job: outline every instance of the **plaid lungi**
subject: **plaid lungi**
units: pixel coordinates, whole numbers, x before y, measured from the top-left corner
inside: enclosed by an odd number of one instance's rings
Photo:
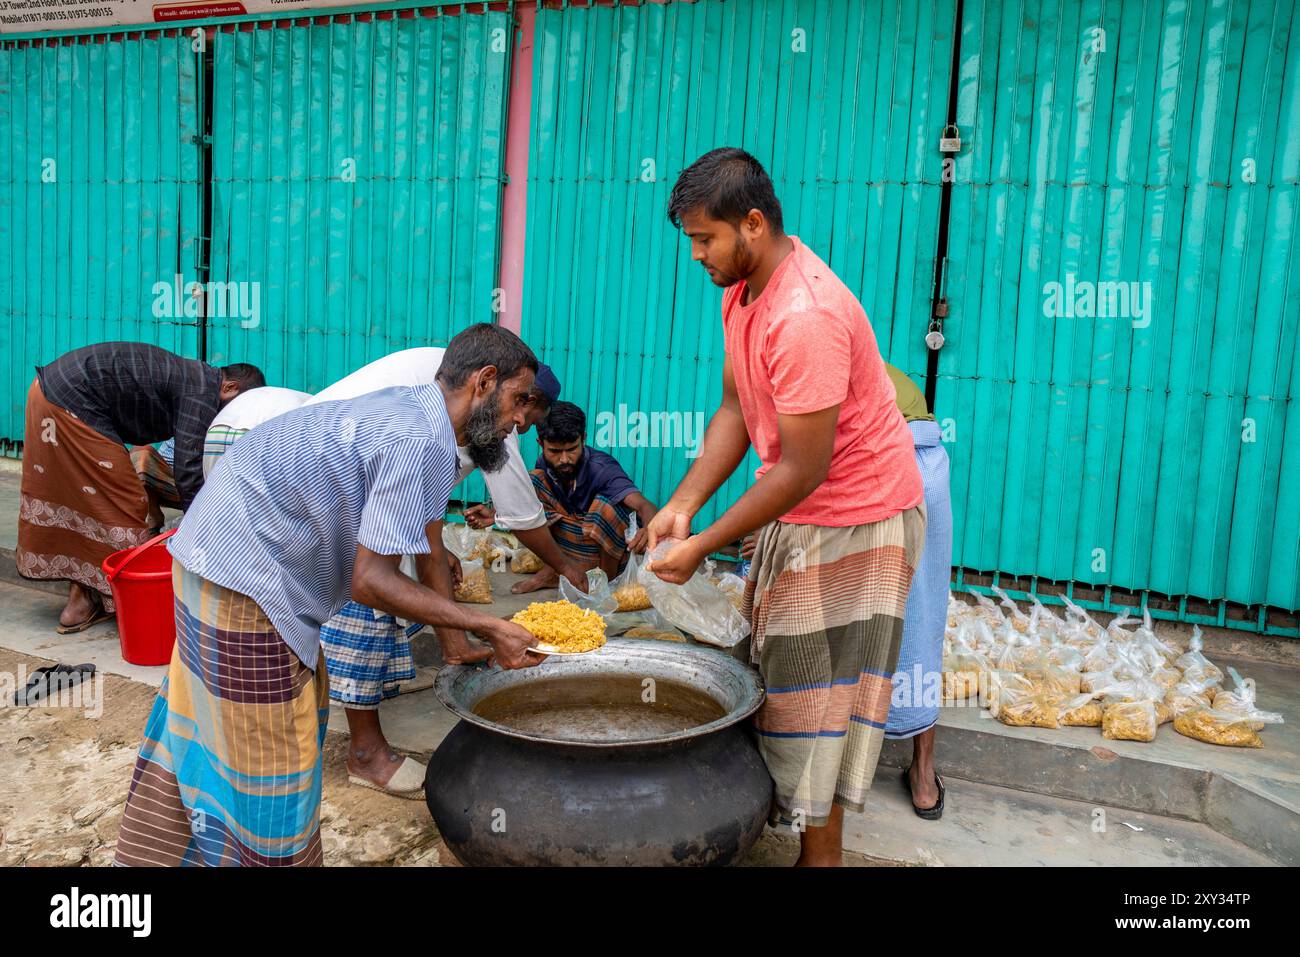
[[[103,560],[115,552],[143,543],[151,536],[148,498],[125,447],[46,399],[38,381],[34,380],[28,390],[17,543],[15,562],[20,576],[42,580],[70,580],[100,593],[106,611],[114,611],[110,588],[102,569]]]
[[[213,584],[173,563],[177,640],[168,671],[147,722],[122,821],[115,863],[125,866],[296,866],[321,864],[320,813],[323,744],[328,714],[325,674],[312,671],[295,656],[253,599]]]
[[[601,551],[619,560],[620,569],[626,561],[627,549],[625,534],[632,515],[632,508],[599,495],[594,498],[586,513],[578,516],[566,510],[551,491],[541,470],[533,470],[531,474],[538,498],[544,509],[547,522],[560,549],[580,564],[591,567],[598,563]]]
[[[860,812],[875,771],[889,708],[892,672],[899,653],[904,607],[913,573],[921,554],[926,529],[923,504],[876,523],[842,528],[774,522],[759,531],[747,585],[744,611],[752,617],[752,654],[766,683],[767,697],[754,719],[759,747],[776,785],[772,822],[818,827],[826,825],[833,803]]]
[[[401,624],[394,616],[354,602],[350,602],[322,627],[320,635],[323,654],[328,666],[330,698],[352,710],[377,710],[382,700],[398,694],[398,683],[415,679],[415,669],[410,639],[424,627],[419,623]]]

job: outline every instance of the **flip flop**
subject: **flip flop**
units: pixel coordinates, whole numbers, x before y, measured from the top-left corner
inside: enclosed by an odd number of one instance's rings
[[[407,800],[424,800],[424,783],[427,767],[410,758],[405,758],[402,763],[386,785],[380,785],[355,775],[349,774],[349,783],[374,790]]]
[[[61,691],[71,689],[96,673],[96,665],[89,663],[71,666],[60,664],[38,668],[32,674],[24,688],[15,695],[15,707],[33,707],[49,697],[52,690]]]
[[[56,632],[61,635],[68,635],[82,632],[99,623],[110,620],[114,617],[114,613],[108,612],[101,605],[84,621],[70,625],[57,625]]]
[[[943,814],[945,799],[945,787],[940,776],[936,772],[935,781],[940,795],[935,805],[930,808],[919,808],[913,803],[913,809],[917,816],[927,820],[939,820]],[[910,780],[910,767],[902,772],[903,783],[910,796],[912,795]]]

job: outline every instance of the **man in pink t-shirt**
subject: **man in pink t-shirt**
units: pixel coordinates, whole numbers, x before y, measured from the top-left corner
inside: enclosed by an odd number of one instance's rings
[[[680,175],[669,200],[669,217],[691,240],[693,257],[725,291],[722,307],[725,350],[722,403],[710,421],[699,457],[648,529],[650,548],[667,539],[674,544],[654,559],[652,570],[670,583],[687,581],[707,555],[759,529],[745,596],[753,634],[752,654],[767,684],[767,699],[754,720],[760,747],[775,782],[773,821],[790,824],[801,834],[801,865],[838,865],[842,858],[843,809],[861,811],[873,777],[887,719],[908,591],[925,536],[924,494],[911,439],[865,312],[851,292],[809,248],[785,232],[770,177],[752,155],[725,147],[705,154]],[[753,486],[711,526],[691,535],[691,520],[742,461],[751,444],[762,461]]]

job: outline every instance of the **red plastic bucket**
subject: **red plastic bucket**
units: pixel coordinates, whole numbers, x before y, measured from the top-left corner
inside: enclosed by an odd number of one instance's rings
[[[140,665],[167,665],[170,661],[175,640],[174,597],[172,583],[172,558],[166,547],[166,540],[175,532],[174,528],[132,549],[115,552],[104,560],[102,568],[110,585],[115,606],[122,656],[128,663]]]

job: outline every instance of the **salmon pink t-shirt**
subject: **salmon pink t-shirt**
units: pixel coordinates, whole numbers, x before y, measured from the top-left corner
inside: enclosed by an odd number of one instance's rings
[[[823,261],[793,236],[794,249],[778,266],[760,296],[748,305],[741,304],[748,285],[740,282],[728,289],[723,300],[724,337],[751,442],[762,462],[755,476],[761,476],[782,458],[777,414],[805,414],[840,405],[833,453],[826,481],[780,520],[790,523],[843,527],[882,521],[923,502],[923,485],[915,462],[912,436],[896,404],[894,390],[863,307]]]

